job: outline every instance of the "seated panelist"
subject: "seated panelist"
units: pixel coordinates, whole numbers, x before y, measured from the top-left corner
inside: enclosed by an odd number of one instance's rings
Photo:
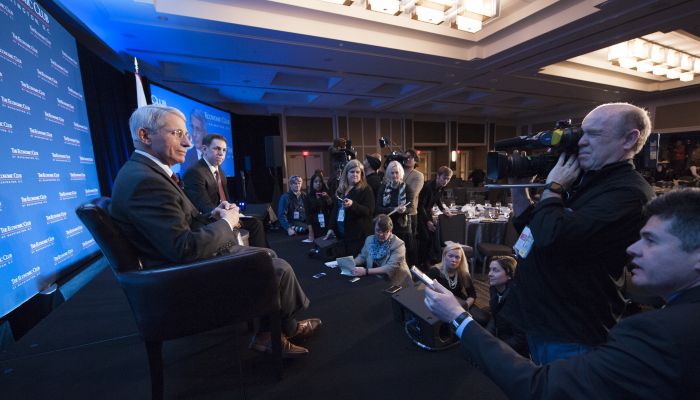
[[[227,180],[226,175],[221,166],[228,150],[225,136],[217,134],[208,134],[202,140],[201,151],[202,157],[186,170],[183,179],[185,193],[200,212],[204,214],[209,214],[219,205],[223,202],[227,202],[230,198],[227,189]],[[269,247],[262,222],[258,219],[253,217],[240,218],[238,228],[246,229],[249,233],[249,245],[260,247]]]
[[[171,167],[184,161],[186,152],[191,143],[190,135],[186,130],[185,117],[179,109],[158,105],[147,105],[134,111],[129,121],[130,129],[135,151],[118,173],[112,191],[112,201],[109,212],[115,223],[135,248],[145,268],[152,268],[174,263],[189,263],[223,254],[245,253],[252,248],[237,245],[235,229],[239,221],[239,208],[225,201],[207,214],[200,213],[176,182]],[[308,353],[307,349],[289,342],[306,339],[322,324],[319,319],[295,320],[295,314],[308,307],[309,301],[289,264],[280,258],[272,259],[279,287],[283,355],[287,357],[298,357]],[[259,330],[254,337],[250,347],[258,351],[271,352],[271,338],[269,320],[263,319]]]

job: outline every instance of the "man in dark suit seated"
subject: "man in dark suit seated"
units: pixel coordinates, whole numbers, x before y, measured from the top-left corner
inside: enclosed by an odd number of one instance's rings
[[[218,134],[209,134],[202,139],[202,157],[185,172],[183,180],[185,193],[200,212],[206,215],[210,213],[225,201],[229,201],[227,186],[227,179],[225,173],[221,167],[228,149],[225,137]],[[254,217],[242,217],[237,228],[241,227],[249,232],[249,245],[260,247],[269,247],[262,222]]]
[[[686,189],[667,193],[650,201],[644,210],[648,219],[641,231],[641,239],[627,248],[627,252],[633,257],[632,282],[638,287],[667,300],[664,308],[635,315],[622,320],[610,330],[608,341],[585,354],[539,366],[519,355],[506,344],[495,338],[477,324],[471,322],[471,318],[444,287],[434,281],[432,290],[426,289],[426,304],[442,321],[451,322],[469,358],[512,399],[695,399],[700,393],[700,317],[700,199],[700,189]]]
[[[235,228],[239,220],[239,211],[236,205],[224,201],[208,215],[200,213],[176,183],[171,167],[183,161],[192,140],[186,130],[185,117],[179,109],[157,105],[149,105],[136,109],[128,122],[136,151],[119,171],[112,190],[111,217],[136,249],[145,268],[162,266],[171,263],[188,263],[222,254],[251,251],[252,248],[240,246],[236,241],[237,235]],[[321,323],[319,319],[309,319],[297,322],[294,316],[299,311],[308,307],[309,302],[290,265],[282,259],[273,258],[273,263],[279,283],[283,335],[282,339],[283,355],[289,357],[304,356],[309,350],[293,344],[287,339],[300,340],[311,336]],[[262,320],[260,330],[254,337],[250,347],[260,351],[271,352],[271,339],[268,320]]]

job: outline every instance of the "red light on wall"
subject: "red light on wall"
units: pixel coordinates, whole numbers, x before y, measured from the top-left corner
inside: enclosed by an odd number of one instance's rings
[[[419,155],[421,154],[421,150],[416,150],[416,154]]]
[[[461,150],[457,150],[457,154],[461,154]]]
[[[309,151],[302,151],[302,156],[304,157],[308,157],[309,155]]]

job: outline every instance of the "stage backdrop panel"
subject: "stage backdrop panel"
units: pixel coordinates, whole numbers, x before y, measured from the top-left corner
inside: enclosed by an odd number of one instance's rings
[[[150,84],[151,104],[160,104],[177,108],[185,114],[187,121],[187,127],[195,142],[202,139],[207,134],[220,134],[226,138],[228,149],[224,160],[221,166],[228,176],[235,176],[234,152],[232,142],[232,130],[230,113],[216,108],[157,85]],[[202,156],[197,153],[193,142],[193,148],[189,149],[184,163],[175,165],[172,170],[182,175],[189,166]]]
[[[0,317],[4,316],[40,291],[48,287],[82,260],[99,249],[73,211],[78,205],[100,195],[75,39],[34,0],[0,0],[0,298]]]

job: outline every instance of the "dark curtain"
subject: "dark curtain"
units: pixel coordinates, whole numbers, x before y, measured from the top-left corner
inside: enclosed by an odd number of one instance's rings
[[[95,161],[100,181],[100,189],[103,196],[111,196],[111,188],[118,172],[121,167],[128,159],[134,148],[129,132],[128,121],[130,115],[136,107],[136,98],[134,76],[130,73],[125,73],[111,66],[82,45],[78,43],[78,51],[80,59],[84,92],[88,113],[93,144]]]
[[[239,171],[245,171],[246,177],[247,197],[248,203],[259,202],[272,202],[273,198],[274,188],[281,175],[281,169],[266,165],[266,155],[265,136],[280,136],[279,116],[271,116],[241,115],[232,114],[232,138],[237,172],[236,177],[237,186],[235,192],[236,199],[241,199],[240,176]],[[250,157],[250,171],[245,170],[245,157]]]

